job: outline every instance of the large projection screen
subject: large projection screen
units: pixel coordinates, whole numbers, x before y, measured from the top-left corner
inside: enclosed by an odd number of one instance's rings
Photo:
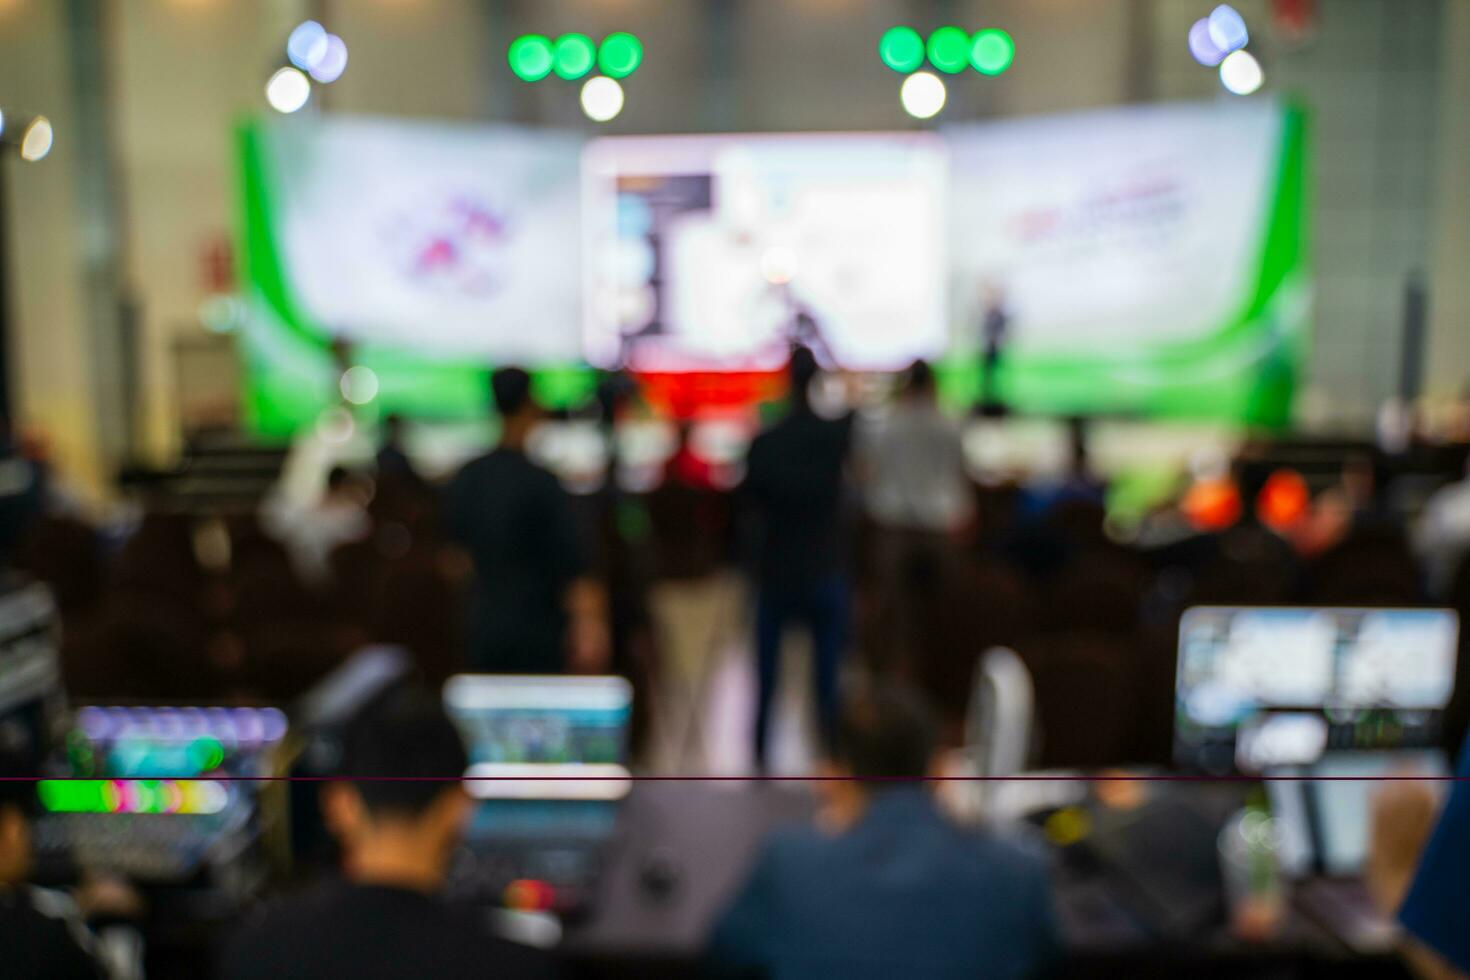
[[[1280,424],[1287,420],[1310,306],[1304,207],[1305,146],[1302,116],[1270,100],[1236,100],[1221,103],[1134,107],[1083,114],[951,127],[944,131],[951,162],[950,214],[955,332],[947,374],[951,392],[972,399],[979,388],[978,355],[986,309],[1000,309],[1007,320],[998,368],[1001,397],[1014,409],[1053,413],[1111,412]]]
[[[590,143],[584,157],[585,283],[585,351],[592,365],[658,372],[771,370],[784,364],[791,342],[807,343],[828,365],[861,370],[896,370],[918,358],[942,355],[947,341],[944,194],[946,175],[942,144],[933,135],[873,133],[609,138]]]
[[[579,188],[580,137],[547,131],[358,118],[311,120],[284,118],[252,123],[241,130],[246,322],[242,335],[247,373],[247,411],[259,431],[287,434],[335,402],[344,358],[374,370],[380,386],[379,407],[433,417],[462,418],[484,415],[486,368],[499,364],[566,370],[580,359]]]

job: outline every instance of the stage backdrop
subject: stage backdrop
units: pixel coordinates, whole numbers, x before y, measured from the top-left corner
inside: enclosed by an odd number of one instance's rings
[[[352,118],[317,121],[287,117],[251,123],[240,130],[244,292],[247,314],[241,336],[247,375],[247,414],[263,434],[286,435],[340,401],[339,382],[347,364],[371,368],[379,386],[370,411],[399,411],[420,416],[461,419],[485,414],[487,367],[510,363],[536,367],[541,394],[555,402],[586,391],[593,375],[580,365],[579,138],[555,132]]]
[[[483,415],[485,369],[509,362],[535,368],[540,394],[554,403],[585,397],[594,376],[583,364],[633,366],[653,388],[676,380],[694,394],[728,388],[710,381],[777,368],[785,339],[801,336],[845,368],[891,370],[918,356],[938,358],[946,394],[965,403],[978,397],[985,315],[1004,322],[996,369],[999,393],[1016,410],[1052,413],[1112,413],[1280,424],[1288,420],[1311,305],[1305,219],[1306,144],[1302,114],[1268,99],[1143,107],[951,127],[936,137],[911,134],[609,139],[582,146],[576,136],[539,130],[359,119],[274,118],[241,128],[242,278],[249,316],[241,332],[251,419],[261,433],[286,435],[339,401],[338,380],[348,363],[373,369],[380,389],[368,410],[460,419]]]
[[[1306,155],[1302,115],[1268,99],[1140,107],[949,128],[953,343],[944,374],[951,394],[968,401],[979,393],[979,361],[987,309],[1002,313],[997,379],[1001,397],[1015,409],[1053,413],[1123,413],[1281,424],[1288,420],[1310,307],[1304,198]]]

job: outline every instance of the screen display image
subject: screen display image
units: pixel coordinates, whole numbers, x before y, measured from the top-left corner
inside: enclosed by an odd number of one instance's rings
[[[1136,106],[1071,115],[952,126],[943,131],[951,159],[950,222],[955,333],[951,386],[972,397],[979,382],[975,371],[960,369],[991,344],[999,353],[999,397],[1014,408],[1048,412],[1115,412],[1282,423],[1289,417],[1294,379],[1311,304],[1303,192],[1306,145],[1301,114],[1269,99],[1229,103]]]
[[[466,741],[470,762],[468,791],[484,799],[615,799],[627,794],[630,784],[626,767],[628,728],[631,718],[631,686],[618,677],[458,676],[445,683],[445,707]]]
[[[1210,768],[1253,767],[1284,763],[1307,764],[1317,759],[1296,757],[1332,749],[1408,747],[1433,743],[1440,717],[1453,692],[1459,624],[1454,611],[1427,609],[1353,609],[1196,607],[1181,618],[1177,682],[1176,753],[1182,763]]]
[[[60,777],[39,780],[38,794],[45,816],[38,826],[38,848],[42,854],[68,853],[81,865],[115,870],[143,880],[174,880],[190,877],[205,861],[244,849],[257,832],[259,782],[246,778],[273,775],[277,750],[287,733],[287,718],[276,708],[86,706],[80,709],[66,738]]]
[[[239,133],[244,216],[242,251],[244,315],[239,331],[247,374],[247,406],[257,430],[287,434],[339,401],[340,356],[373,372],[376,403],[389,411],[461,419],[485,414],[485,369],[502,363],[562,372],[580,362],[579,167],[581,140],[573,134],[502,126],[471,126],[366,118],[275,119],[252,122]]]
[[[946,171],[942,146],[935,137],[876,133],[845,135],[646,137],[603,139],[589,144],[584,157],[585,283],[584,323],[586,356],[593,365],[656,372],[775,370],[784,364],[792,342],[810,346],[827,365],[866,370],[894,370],[943,353],[947,340],[944,210]]]

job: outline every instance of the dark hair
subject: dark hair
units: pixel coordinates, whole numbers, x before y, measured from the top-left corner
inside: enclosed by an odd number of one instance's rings
[[[916,394],[923,394],[933,391],[935,384],[933,369],[927,361],[921,359],[913,362],[907,373],[906,392]]]
[[[829,749],[832,761],[844,765],[858,778],[918,779],[927,775],[936,746],[936,732],[931,712],[921,698],[910,690],[890,685],[851,696],[841,710]],[[868,786],[872,789],[885,785],[880,781]]]
[[[402,415],[398,413],[390,413],[383,418],[383,435],[390,440],[398,438],[401,434],[405,421]]]
[[[495,370],[491,376],[490,383],[493,402],[497,412],[504,418],[515,415],[531,403],[531,379],[526,371],[517,367],[508,367]]]
[[[804,405],[808,403],[809,387],[819,372],[819,366],[816,356],[808,347],[796,346],[792,350],[788,365],[788,376],[790,383],[790,398],[797,404]]]
[[[327,474],[326,483],[328,489],[333,490],[338,489],[348,482],[351,476],[350,472],[347,468],[340,465],[333,465]]]
[[[36,768],[27,765],[25,756],[20,752],[0,747],[0,811],[16,808],[26,817],[33,817],[39,808],[36,782],[29,778],[36,775]]]
[[[341,775],[352,779],[370,814],[413,817],[421,814],[443,793],[454,786],[469,764],[460,735],[446,714],[440,701],[420,688],[405,688],[373,703],[349,725],[344,741]]]

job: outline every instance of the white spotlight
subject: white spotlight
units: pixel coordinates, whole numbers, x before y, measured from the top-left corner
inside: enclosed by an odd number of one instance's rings
[[[338,35],[327,35],[325,51],[310,68],[311,77],[320,83],[327,84],[337,80],[342,74],[347,66],[348,54],[346,44]]]
[[[1249,33],[1243,17],[1233,7],[1223,4],[1213,10],[1206,21],[1210,38],[1219,49],[1226,52],[1233,52],[1244,47],[1249,42]]]
[[[353,404],[362,405],[372,401],[379,392],[379,380],[374,371],[364,366],[359,365],[348,368],[341,377],[339,386],[344,399]]]
[[[38,115],[28,124],[23,133],[20,146],[20,154],[23,160],[34,162],[43,159],[51,151],[54,140],[54,133],[52,125],[47,117]]]
[[[939,113],[945,104],[947,96],[946,88],[942,80],[932,73],[920,71],[910,75],[902,84],[900,95],[902,106],[911,116],[921,119],[931,118]]]
[[[309,99],[311,84],[306,75],[294,67],[284,67],[275,72],[266,85],[266,99],[273,108],[282,113],[293,113],[302,108]]]
[[[1237,95],[1249,95],[1255,92],[1262,86],[1264,79],[1263,70],[1255,57],[1246,51],[1235,51],[1226,57],[1220,64],[1219,72],[1222,85],[1230,92]]]
[[[590,79],[582,87],[580,100],[584,113],[591,119],[597,122],[606,122],[617,116],[624,106],[624,93],[621,85],[611,77],[598,76]]]
[[[313,20],[307,20],[298,25],[289,36],[286,47],[288,58],[298,68],[308,71],[313,70],[318,62],[326,55],[329,35],[321,24]]]

